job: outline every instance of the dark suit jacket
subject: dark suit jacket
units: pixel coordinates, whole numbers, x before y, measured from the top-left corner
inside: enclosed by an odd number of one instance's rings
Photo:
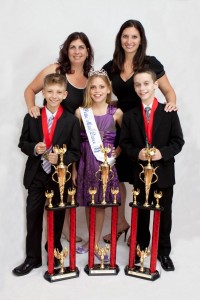
[[[154,146],[162,153],[162,160],[152,162],[155,167],[158,166],[156,172],[158,176],[157,186],[161,188],[166,188],[175,185],[174,162],[174,156],[180,152],[184,144],[183,135],[177,112],[165,112],[164,109],[165,105],[160,103],[159,103],[154,115],[152,146]],[[142,167],[138,164],[140,163],[146,166],[147,162],[139,161],[138,158],[139,153],[142,148],[146,147],[146,138],[142,111],[142,107],[141,105],[124,114],[120,138],[120,145],[125,154],[132,160],[132,169],[133,171],[131,175],[130,183],[133,183],[137,188],[139,179],[138,174],[142,171]]]
[[[36,144],[43,141],[42,123],[41,116],[36,119],[27,114],[24,119],[20,140],[18,145],[22,152],[29,156],[26,165],[24,176],[24,186],[28,189],[31,184],[34,177],[41,163],[41,155],[35,156],[34,153],[34,149]],[[65,143],[67,147],[67,151],[64,155],[64,164],[67,165],[70,163],[77,161],[80,157],[80,127],[78,119],[73,115],[67,111],[63,111],[63,113],[57,122],[54,134],[53,141],[53,146],[58,145],[62,148]]]

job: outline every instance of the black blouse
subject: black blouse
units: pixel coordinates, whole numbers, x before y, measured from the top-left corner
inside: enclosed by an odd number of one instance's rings
[[[141,101],[134,89],[133,82],[133,75],[126,81],[124,81],[121,77],[119,73],[114,73],[112,70],[113,61],[112,60],[103,66],[103,69],[107,72],[110,79],[112,83],[113,93],[117,96],[118,100],[118,107],[124,112],[128,111],[136,106],[141,103]],[[147,64],[149,68],[153,70],[156,74],[158,79],[162,77],[165,73],[163,65],[153,56],[146,56],[145,63],[145,67]]]
[[[76,109],[81,106],[83,102],[84,92],[85,89],[79,88],[78,88],[74,86],[68,81],[67,82],[67,90],[68,94],[66,98],[62,101],[61,105],[63,108],[63,109],[68,111],[74,114]]]

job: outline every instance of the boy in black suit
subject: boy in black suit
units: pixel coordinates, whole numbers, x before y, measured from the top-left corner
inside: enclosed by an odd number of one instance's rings
[[[161,262],[161,266],[167,271],[174,271],[174,265],[169,255],[171,250],[171,245],[170,236],[172,221],[172,208],[173,186],[175,184],[174,161],[174,156],[180,152],[184,143],[182,131],[178,116],[176,111],[168,112],[164,110],[165,105],[158,102],[155,96],[155,90],[158,86],[156,75],[152,70],[146,69],[141,69],[136,72],[134,76],[134,87],[136,92],[141,99],[141,105],[125,114],[123,119],[120,140],[120,145],[125,153],[131,160],[133,165],[130,183],[136,188],[140,188],[140,193],[137,199],[140,203],[144,203],[145,195],[144,183],[139,178],[139,173],[143,170],[139,164],[147,165],[147,158],[145,150],[147,146],[156,148],[155,154],[152,158],[152,163],[154,168],[158,166],[156,173],[158,176],[158,181],[151,186],[150,190],[149,199],[154,199],[153,193],[155,190],[162,191],[163,195],[161,199],[161,205],[165,208],[161,214],[158,250],[158,258]],[[137,242],[142,249],[148,247],[150,240],[149,225],[150,215],[149,211],[143,210],[138,210],[138,223]]]
[[[60,197],[58,184],[52,181],[52,174],[55,169],[50,166],[58,164],[58,155],[51,150],[55,144],[62,148],[65,143],[68,151],[64,154],[64,164],[67,165],[78,160],[80,156],[80,127],[78,119],[70,113],[63,110],[60,104],[67,95],[66,89],[67,85],[66,77],[59,74],[50,74],[45,77],[44,82],[43,95],[47,102],[46,106],[41,109],[41,116],[37,118],[32,118],[28,113],[25,117],[21,135],[19,143],[19,147],[28,157],[25,170],[24,179],[25,188],[28,189],[28,193],[26,211],[27,225],[26,248],[26,258],[24,262],[13,270],[13,273],[18,276],[26,275],[34,268],[40,267],[42,263],[41,247],[43,215],[45,202],[45,190],[54,190],[54,199],[55,203],[60,203]],[[54,223],[54,246],[61,251],[62,247],[60,240],[64,221],[65,210],[55,212]]]

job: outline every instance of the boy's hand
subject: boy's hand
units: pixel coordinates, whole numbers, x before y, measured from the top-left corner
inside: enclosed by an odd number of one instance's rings
[[[46,144],[42,142],[39,142],[37,145],[36,143],[35,150],[38,155],[43,154],[46,150]]]
[[[138,156],[139,160],[146,161],[147,159],[146,153],[146,149],[144,148],[142,149],[140,150],[142,151],[140,151]]]
[[[152,157],[152,161],[156,161],[162,159],[162,157],[161,153],[157,148],[155,153]]]
[[[48,161],[52,164],[57,164],[58,160],[58,154],[51,152],[53,153],[49,153],[48,156]]]

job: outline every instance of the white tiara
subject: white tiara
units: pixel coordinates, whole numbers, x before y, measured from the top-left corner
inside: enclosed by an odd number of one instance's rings
[[[108,77],[108,76],[107,72],[103,69],[99,70],[90,69],[89,73],[88,74],[89,78],[90,77],[94,75],[103,76],[101,75],[106,76]]]

